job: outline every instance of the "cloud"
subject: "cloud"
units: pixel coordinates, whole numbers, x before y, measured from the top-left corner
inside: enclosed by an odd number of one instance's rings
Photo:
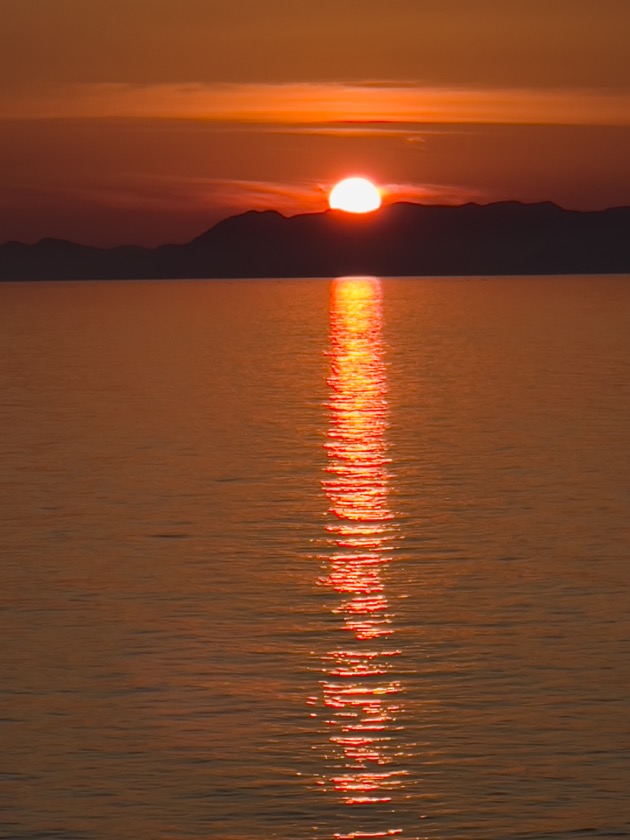
[[[327,204],[327,194],[330,186],[312,180],[292,181],[253,180],[205,177],[189,177],[178,175],[155,174],[146,175],[127,174],[124,178],[125,189],[143,202],[157,200],[161,203],[167,202],[171,206],[221,207],[225,208],[274,209],[289,212],[321,211]],[[109,185],[104,185],[96,190],[104,195],[110,192]]]
[[[287,215],[308,212],[320,212],[328,207],[327,195],[334,184],[311,181],[297,182],[216,178],[188,178],[172,175],[142,175],[123,173],[112,182],[111,176],[102,182],[95,180],[88,184],[58,187],[41,187],[20,191],[40,201],[45,197],[97,204],[101,206],[147,209],[168,207],[172,211],[194,208],[198,211],[220,207],[228,211],[240,211],[245,207],[249,209],[274,209]],[[458,186],[408,182],[379,184],[385,204],[401,201],[410,201],[435,204],[456,204],[487,199],[482,193]]]
[[[279,134],[319,136],[345,138],[370,138],[399,139],[408,142],[423,143],[427,135],[443,135],[461,131],[457,126],[448,127],[442,126],[438,127],[403,123],[383,123],[379,121],[366,122],[362,121],[346,121],[342,123],[334,123],[282,126],[268,127],[268,131]]]
[[[203,178],[182,182],[180,178],[173,186],[181,200],[201,205],[216,206],[240,210],[244,207],[251,209],[274,209],[287,215],[309,212],[320,212],[328,207],[328,194],[333,185],[314,181],[292,182],[259,180],[217,179]],[[456,185],[443,185],[407,182],[409,183],[379,183],[385,205],[400,201],[409,201],[430,204],[458,204],[470,201],[483,201],[493,198],[478,191]]]
[[[584,89],[573,89],[430,87],[405,83],[368,82],[363,83],[217,84],[168,84],[148,85],[112,84],[70,85],[5,97],[0,108],[0,119],[80,118],[87,119],[111,118],[170,119],[263,126],[303,126],[305,131],[317,131],[321,125],[354,125],[354,130],[384,131],[403,123],[409,125],[495,124],[566,125],[630,125],[630,93]]]
[[[384,203],[390,203],[401,201],[419,202],[425,204],[435,204],[456,205],[468,202],[481,202],[492,200],[494,197],[481,191],[454,185],[405,183],[383,184],[381,188],[384,196]]]
[[[180,178],[164,179],[160,191],[168,190],[167,182],[173,182],[173,188],[182,200],[239,208],[245,206],[252,209],[275,209],[287,214],[309,212],[318,212],[328,207],[327,195],[333,184],[310,181],[304,181],[299,183],[278,181],[206,178],[184,181]],[[424,203],[457,204],[468,201],[488,200],[488,196],[477,191],[455,185],[408,183],[384,183],[379,185],[385,204],[400,201],[416,201]]]

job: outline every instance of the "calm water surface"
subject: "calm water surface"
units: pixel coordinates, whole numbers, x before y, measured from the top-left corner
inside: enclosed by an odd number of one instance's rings
[[[630,837],[630,328],[629,277],[535,278],[0,284],[1,530],[0,837],[15,840],[354,840],[395,837],[404,840],[570,840]]]

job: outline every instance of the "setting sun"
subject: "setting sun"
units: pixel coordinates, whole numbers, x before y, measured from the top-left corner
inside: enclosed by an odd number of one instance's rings
[[[337,209],[352,213],[366,213],[371,212],[379,208],[381,204],[381,196],[379,190],[367,179],[360,177],[351,177],[341,181],[334,186],[329,195],[329,205],[331,209]]]

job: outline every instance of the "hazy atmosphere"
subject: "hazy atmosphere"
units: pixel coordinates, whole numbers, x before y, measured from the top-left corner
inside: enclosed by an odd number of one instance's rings
[[[570,209],[597,209],[630,203],[630,65],[627,42],[630,23],[628,0],[479,0],[390,0],[321,0],[317,3],[185,0],[1,0],[0,11],[0,239],[33,242],[46,235],[99,245],[187,241],[223,217],[251,208],[275,208],[287,214],[324,210],[329,187],[346,174],[365,174],[383,187],[385,203],[403,199],[432,203],[490,202],[495,200],[552,201]]]
[[[0,640],[0,840],[630,840],[630,458],[630,0],[0,0]]]

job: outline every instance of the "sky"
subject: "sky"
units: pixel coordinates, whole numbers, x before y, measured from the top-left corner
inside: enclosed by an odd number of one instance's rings
[[[401,200],[443,204],[505,200],[550,201],[579,211],[630,204],[630,0],[260,0],[0,0],[0,241],[33,242],[48,236],[104,246],[188,241],[225,217],[251,209],[275,209],[288,215],[327,209],[327,194],[336,181],[348,175],[364,175],[382,187],[385,203]]]

